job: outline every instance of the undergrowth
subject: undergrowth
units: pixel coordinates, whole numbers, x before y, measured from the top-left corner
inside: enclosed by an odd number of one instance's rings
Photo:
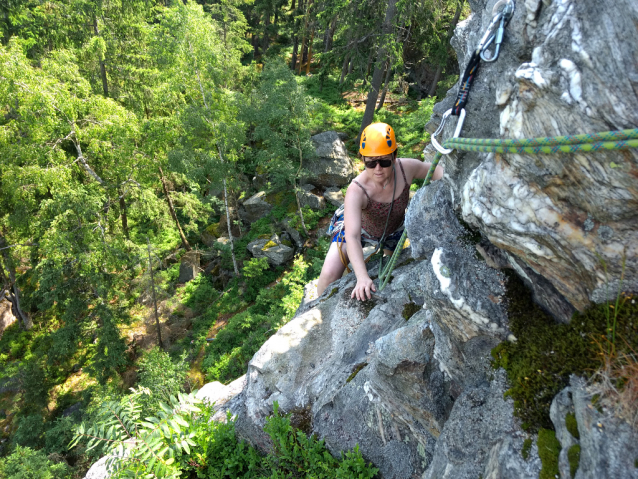
[[[492,350],[494,368],[503,367],[507,372],[511,387],[505,394],[514,398],[515,414],[522,419],[524,428],[534,432],[542,428],[553,429],[549,414],[552,398],[569,383],[569,375],[574,374],[589,377],[603,365],[603,351],[607,341],[606,328],[606,310],[611,306],[605,303],[593,306],[583,313],[575,313],[569,324],[558,324],[533,302],[530,292],[516,275],[509,273],[508,278],[508,311],[511,331],[517,337],[517,342],[503,342]],[[617,350],[622,351],[631,346],[635,350],[638,343],[638,305],[627,296],[623,296],[616,313],[617,323],[616,336],[623,341],[617,341]]]

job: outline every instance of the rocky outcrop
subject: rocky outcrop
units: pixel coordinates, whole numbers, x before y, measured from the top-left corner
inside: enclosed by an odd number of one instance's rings
[[[179,271],[178,283],[185,283],[197,277],[201,270],[200,265],[200,253],[196,251],[189,251],[184,254],[181,259]]]
[[[623,152],[599,150],[591,153],[545,155],[456,153],[446,157],[446,172],[454,188],[455,207],[461,210],[464,220],[482,231],[493,244],[505,251],[517,263],[541,276],[555,288],[555,293],[578,310],[603,299],[609,281],[615,294],[625,257],[625,288],[638,290],[638,182],[637,175],[638,153],[634,150]],[[492,64],[482,63],[471,92],[462,136],[473,138],[525,138],[577,134],[638,127],[638,53],[637,4],[629,0],[618,2],[610,9],[593,0],[517,3],[515,14],[507,30],[500,58]],[[488,20],[494,2],[471,1],[472,17],[458,26],[453,41],[462,71]],[[452,105],[453,97],[452,93],[434,109],[439,115]],[[443,139],[452,136],[454,125],[453,121],[444,128]],[[437,125],[439,116],[434,116],[430,129]],[[551,300],[546,309],[553,311]]]
[[[332,131],[327,131],[311,137],[315,150],[315,156],[309,159],[304,162],[304,170],[307,172],[304,181],[318,187],[344,186],[348,184],[356,175],[352,162],[349,157],[345,145],[336,132]]]
[[[570,385],[562,391],[554,398],[551,408],[551,418],[556,430],[556,435],[562,447],[559,457],[559,467],[561,479],[590,479],[606,477],[638,478],[638,470],[636,466],[638,459],[638,431],[626,421],[616,416],[613,411],[592,404],[592,399],[595,395],[582,379],[572,377]],[[571,473],[569,455],[574,453],[574,447],[578,448],[579,454],[574,454],[578,459],[574,465],[578,467],[574,477]],[[570,414],[572,425],[568,424]]]
[[[268,449],[268,442],[260,429],[276,400],[283,410],[306,419],[307,432],[316,433],[334,454],[358,444],[365,458],[373,462],[383,477],[467,478],[537,478],[541,467],[535,437],[522,430],[514,416],[503,372],[490,369],[490,350],[502,341],[517,341],[510,331],[505,305],[504,268],[513,269],[533,291],[535,300],[558,320],[568,322],[573,312],[603,298],[606,283],[613,292],[625,261],[625,289],[637,289],[638,233],[636,151],[549,155],[454,153],[445,157],[446,179],[416,193],[405,219],[414,262],[397,267],[387,288],[363,305],[349,299],[355,280],[351,274],[330,286],[320,299],[304,302],[295,318],[266,343],[249,364],[246,387],[237,398],[238,431],[258,446]],[[470,95],[463,136],[479,138],[515,138],[574,134],[638,127],[636,52],[638,5],[621,1],[622,20],[592,0],[518,3],[497,63],[482,63]],[[614,460],[633,434],[626,424],[609,421],[609,429],[622,440],[596,432],[605,419],[585,403],[586,396],[572,393],[572,403],[582,438],[570,440],[557,423],[559,438],[568,451],[578,441],[582,452],[577,477],[634,477],[605,458],[606,450]],[[472,16],[457,28],[453,42],[463,69],[490,19],[494,1],[471,0]],[[456,89],[436,107],[431,132],[454,101]],[[560,457],[561,475],[571,473],[566,451]],[[451,137],[455,126],[452,121],[444,129],[443,138]]]
[[[301,189],[298,193],[299,201],[302,207],[307,206],[314,210],[320,210],[324,209],[326,205],[326,201],[323,197],[318,195],[314,193],[315,187],[312,185],[303,185]]]
[[[276,234],[269,238],[261,238],[250,242],[247,246],[248,251],[256,258],[266,257],[271,265],[278,266],[282,265],[289,261],[294,256],[294,249],[290,246],[283,243],[279,236]]]
[[[489,351],[509,334],[505,312],[499,297],[504,294],[501,273],[476,258],[474,244],[465,237],[469,234],[452,212],[450,187],[441,182],[414,198],[433,207],[411,215],[407,227],[413,240],[412,263],[405,250],[392,282],[371,300],[362,304],[349,297],[356,280],[351,273],[329,287],[321,298],[303,303],[294,319],[271,337],[249,363],[246,388],[240,395],[237,428],[240,435],[268,450],[268,438],[260,431],[276,400],[282,410],[306,418],[307,431],[318,434],[334,454],[358,445],[364,456],[379,468],[383,477],[478,477],[491,457],[492,470],[508,470],[518,463],[516,471],[535,470],[536,463],[507,460],[507,453],[521,450],[524,436],[513,417],[511,400],[502,399],[505,388],[502,372],[490,382]],[[374,278],[377,265],[369,268]],[[410,231],[417,223],[419,230]]]
[[[248,224],[252,223],[269,214],[273,207],[273,206],[266,201],[266,193],[263,191],[257,193],[242,203],[239,212],[240,219]]]
[[[16,322],[16,318],[12,312],[12,306],[11,302],[4,298],[0,298],[0,338],[1,338],[5,330],[14,323]]]
[[[339,188],[333,187],[329,187],[324,191],[323,196],[327,202],[338,208],[344,203],[345,199],[343,194]]]

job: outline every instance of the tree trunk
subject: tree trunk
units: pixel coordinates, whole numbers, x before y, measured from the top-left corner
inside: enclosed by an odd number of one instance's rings
[[[342,85],[345,79],[345,77],[347,73],[347,69],[349,62],[350,52],[346,51],[342,67],[341,75],[339,83],[339,85]]]
[[[252,42],[253,44],[254,52],[254,56],[255,58],[259,56],[260,54],[259,43],[259,38],[257,34],[253,34]]]
[[[234,242],[231,228],[232,224],[229,211],[227,189],[226,181],[225,176],[223,180],[224,194],[224,199],[227,222],[228,231],[231,248],[231,253],[235,275],[239,276],[239,272],[235,255],[234,250]],[[224,163],[224,161],[220,146],[217,144],[218,151],[221,163]]]
[[[373,57],[373,53],[372,49],[370,49],[367,61],[366,68],[363,80],[363,86],[367,85],[367,80],[369,76],[371,66]]]
[[[324,53],[329,53],[332,49],[333,42],[334,36],[336,30],[338,15],[334,15],[336,16],[333,18],[329,28],[328,33],[327,39],[325,43],[324,49]]]
[[[161,329],[159,319],[154,279],[151,254],[151,246],[149,240],[147,236],[148,255],[149,263],[149,269],[151,282],[152,294],[154,304],[155,318],[159,347],[163,350],[163,346],[161,334]]]
[[[461,13],[463,4],[465,0],[459,0],[454,16],[449,26],[446,38],[446,44],[448,44],[453,34]],[[437,67],[433,81],[427,94],[431,97],[435,95],[439,79],[442,72],[443,67],[446,61],[442,61]],[[446,57],[447,60],[447,54]]]
[[[21,309],[20,300],[20,292],[16,280],[15,270],[4,235],[0,234],[0,242],[1,254],[4,260],[4,267],[8,271],[9,277],[9,284],[4,285],[9,294],[9,298],[12,304],[15,315],[22,320],[22,325],[25,330],[29,330],[33,327],[33,323],[30,317]],[[0,263],[0,268],[4,268],[3,267]],[[5,276],[3,272],[2,276]]]
[[[443,66],[442,64],[439,64],[436,69],[434,77],[430,87],[428,91],[428,96],[432,97],[435,95],[439,79],[442,72]]]
[[[192,249],[185,236],[175,212],[172,200],[169,193],[166,183],[162,168],[158,166],[160,177],[169,208],[169,211],[176,225],[181,239],[184,246],[187,251],[191,251]]]
[[[302,168],[303,157],[300,139],[297,133],[297,147],[299,154],[300,165],[296,176],[293,180],[293,188],[295,192],[295,196],[298,209],[298,213],[300,218],[303,230],[307,237],[309,237],[309,233],[305,223],[301,206],[298,194],[298,189],[296,183],[296,178],[300,175]]]
[[[310,72],[310,66],[312,59],[312,50],[314,38],[314,28],[311,33],[311,35],[309,43],[309,49],[307,58],[306,69],[306,74],[307,76]]]
[[[124,235],[129,240],[129,233],[127,217],[127,209],[125,200],[124,195],[120,190],[119,202],[121,219],[121,223]]]
[[[384,37],[378,51],[377,59],[366,104],[366,108],[364,114],[360,131],[356,143],[358,143],[362,130],[372,122],[380,87],[383,79],[383,65],[382,60],[387,57],[387,51],[384,42],[385,38],[392,32],[393,22],[397,12],[397,0],[389,0],[382,29],[382,33]]]
[[[100,71],[104,97],[109,97],[107,78],[106,74],[105,63],[101,57],[99,60]],[[94,14],[93,21],[94,32],[96,36],[100,36],[97,22],[97,18]]]
[[[377,112],[383,107],[388,88],[392,69],[389,57],[386,63],[386,70],[383,90],[376,110]]]
[[[270,13],[268,10],[265,14],[264,30],[263,34],[262,45],[262,51],[266,52],[269,46],[268,29],[269,31],[270,21]]]
[[[299,43],[299,40],[297,35],[296,34],[293,38],[293,48],[291,62],[291,70],[294,72],[296,68],[297,59]]]

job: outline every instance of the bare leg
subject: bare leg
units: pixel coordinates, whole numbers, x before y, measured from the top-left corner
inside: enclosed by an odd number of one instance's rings
[[[329,284],[341,278],[345,268],[341,261],[338,249],[338,243],[332,242],[325,259],[317,285],[317,295],[320,296],[325,290]],[[343,253],[347,261],[348,260],[346,244],[342,243],[340,246]]]

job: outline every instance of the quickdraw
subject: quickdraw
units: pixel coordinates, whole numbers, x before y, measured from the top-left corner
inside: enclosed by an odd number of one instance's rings
[[[454,136],[459,138],[465,117],[465,106],[469,98],[469,93],[474,79],[478,71],[480,61],[493,62],[498,59],[505,29],[513,15],[515,7],[514,0],[499,0],[492,9],[492,19],[472,55],[462,77],[454,106],[444,113],[442,120],[436,132],[431,137],[432,145],[443,154],[449,154],[453,150],[443,148],[436,138],[442,131],[448,118],[452,116],[459,116]],[[494,52],[488,57],[489,49],[494,44]]]

